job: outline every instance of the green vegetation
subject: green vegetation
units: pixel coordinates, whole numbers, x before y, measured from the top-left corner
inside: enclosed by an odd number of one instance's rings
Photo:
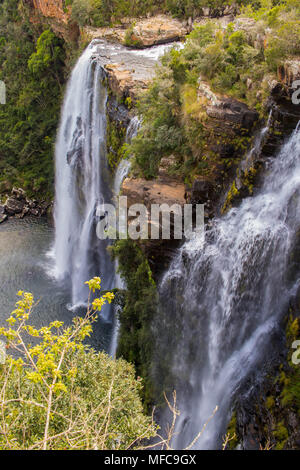
[[[233,450],[238,446],[239,441],[237,437],[237,422],[236,411],[234,411],[232,415],[231,419],[228,425],[227,430],[228,441],[226,449]]]
[[[286,333],[288,353],[288,360],[286,365],[280,367],[280,373],[271,387],[271,394],[268,395],[265,402],[265,406],[268,411],[268,415],[272,417],[269,425],[270,429],[266,425],[266,435],[269,442],[274,441],[275,450],[281,450],[286,448],[290,435],[290,421],[289,416],[292,411],[300,417],[300,371],[299,364],[297,365],[292,362],[292,356],[295,351],[292,347],[293,342],[299,339],[300,326],[299,322],[299,318],[296,318],[291,314],[288,319]],[[279,385],[279,394],[278,392]]]
[[[20,450],[24,449],[49,450],[127,449],[138,446],[140,440],[156,435],[156,427],[150,418],[144,414],[140,397],[141,379],[136,379],[133,366],[121,359],[115,361],[103,352],[96,352],[82,342],[92,333],[92,326],[104,304],[113,300],[113,294],[108,292],[90,301],[85,318],[74,318],[72,326],[66,327],[62,322],[56,321],[45,327],[36,330],[29,322],[34,305],[33,294],[19,292],[20,299],[7,322],[9,327],[0,329],[0,334],[5,338],[7,350],[13,352],[0,367],[0,450]],[[100,278],[95,278],[88,282],[91,294],[101,289]]]
[[[107,130],[106,134],[107,150],[107,158],[110,166],[113,171],[117,168],[118,164],[124,155],[125,145],[126,130],[123,126],[119,125],[107,116]]]
[[[124,44],[125,45],[129,47],[133,47],[137,48],[142,47],[142,43],[139,39],[134,37],[133,32],[135,24],[134,22],[126,31],[125,37]]]
[[[119,240],[112,249],[113,256],[117,257],[119,262],[119,270],[122,277],[126,281],[125,303],[120,315],[120,329],[118,351],[118,356],[123,357],[128,361],[134,363],[138,374],[145,380],[145,388],[143,397],[145,402],[145,406],[150,405],[152,398],[152,387],[150,376],[153,343],[151,335],[151,323],[156,311],[158,299],[156,288],[148,262],[145,256],[138,245],[129,239],[127,240]]]
[[[292,362],[292,354],[296,351],[292,349],[292,344],[295,340],[299,340],[300,326],[299,318],[295,318],[291,315],[289,318],[287,328],[287,344],[289,349],[288,364],[288,369],[281,372],[280,381],[283,387],[281,395],[281,402],[284,407],[288,407],[294,409],[300,418],[300,367]]]
[[[7,90],[7,104],[0,107],[0,120],[1,124],[0,137],[0,180],[10,182],[26,189],[28,194],[38,192],[39,196],[50,196],[53,192],[53,149],[63,92],[65,51],[64,42],[48,29],[44,31],[29,22],[26,8],[21,8],[22,4],[15,0],[4,0],[0,6],[0,79],[5,82]]]
[[[117,23],[124,17],[133,17],[146,16],[147,14],[166,13],[179,18],[195,17],[201,15],[203,7],[208,7],[215,11],[224,9],[228,5],[245,5],[252,4],[258,7],[262,2],[254,0],[194,0],[96,0],[68,0],[68,4],[72,4],[72,16],[81,26],[88,25],[99,27]]]
[[[239,195],[239,192],[237,188],[236,187],[236,183],[237,182],[233,181],[232,185],[228,193],[224,204],[222,209],[222,213],[224,213],[229,209],[232,207],[232,203],[235,198]]]
[[[284,449],[284,448],[289,436],[288,431],[284,424],[284,421],[280,421],[276,426],[276,428],[274,432],[274,437],[276,438],[277,442],[276,446],[276,450],[280,450]]]
[[[198,93],[199,81],[207,83],[214,92],[234,97],[244,102],[264,116],[264,100],[269,94],[268,81],[280,63],[289,57],[300,53],[300,3],[290,0],[276,4],[266,0],[258,10],[250,6],[244,9],[240,19],[254,20],[250,26],[236,30],[234,24],[229,24],[226,30],[221,29],[212,21],[198,27],[188,36],[185,47],[181,51],[172,50],[162,58],[162,64],[157,70],[156,76],[150,88],[140,99],[139,112],[143,117],[143,124],[138,136],[132,142],[130,151],[135,157],[136,167],[147,178],[156,177],[161,157],[174,154],[178,162],[178,173],[182,175],[187,183],[196,174],[207,175],[214,168],[218,161],[218,155],[208,150],[207,146],[211,131],[207,123],[208,117],[205,111],[208,99]],[[241,157],[247,147],[247,140],[242,134],[240,141],[230,142],[236,149],[240,148]],[[226,136],[220,138],[220,143],[226,143]]]

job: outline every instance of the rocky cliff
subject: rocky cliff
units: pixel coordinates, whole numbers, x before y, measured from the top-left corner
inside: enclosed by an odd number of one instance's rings
[[[50,26],[56,34],[64,37],[68,41],[74,42],[78,40],[80,33],[79,25],[71,19],[71,6],[65,6],[64,0],[24,0],[25,4],[30,7],[30,19],[32,23],[38,24],[42,23]]]
[[[63,0],[32,0],[31,2],[33,7],[39,11],[42,15],[48,18],[54,18],[60,22],[68,23],[70,16],[70,8],[65,6]]]

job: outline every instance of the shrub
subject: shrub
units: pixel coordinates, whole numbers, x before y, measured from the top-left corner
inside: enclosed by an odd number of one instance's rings
[[[113,294],[107,292],[101,296],[89,301],[86,317],[82,318],[74,318],[72,325],[67,327],[60,321],[53,322],[48,326],[37,329],[28,322],[34,306],[33,294],[19,292],[20,299],[8,320],[9,328],[0,328],[0,333],[5,337],[8,350],[16,353],[7,357],[5,364],[0,367],[0,406],[1,410],[0,425],[0,449],[28,449],[60,450],[67,449],[126,449],[134,445],[137,440],[156,435],[156,429],[150,418],[144,415],[140,398],[141,380],[136,378],[133,366],[121,359],[115,361],[103,352],[96,352],[82,342],[92,333],[92,325],[104,304],[113,300]],[[91,294],[100,289],[100,278],[95,278],[88,282]]]

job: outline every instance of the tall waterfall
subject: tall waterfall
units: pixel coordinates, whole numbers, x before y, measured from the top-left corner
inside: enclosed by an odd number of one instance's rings
[[[106,157],[106,109],[107,93],[106,88],[103,84],[104,72],[96,57],[97,45],[92,43],[79,59],[74,69],[67,89],[56,147],[56,189],[55,222],[56,231],[55,246],[56,274],[58,278],[68,278],[71,284],[72,292],[72,304],[76,306],[86,303],[87,297],[87,289],[84,282],[95,275],[100,275],[103,280],[103,288],[108,290],[112,287],[114,276],[114,266],[106,250],[108,242],[98,240],[96,236],[96,209],[98,204],[111,202],[112,198],[111,187],[111,178]]]
[[[100,275],[103,281],[102,288],[108,291],[114,287],[122,287],[120,278],[116,273],[116,268],[107,251],[109,241],[101,241],[96,237],[97,207],[104,203],[113,203],[113,194],[119,194],[120,186],[130,167],[130,162],[126,160],[121,162],[113,181],[106,157],[106,119],[107,91],[103,82],[104,74],[103,66],[108,63],[126,64],[134,75],[148,80],[153,74],[155,65],[161,56],[175,44],[155,46],[146,50],[132,50],[120,45],[109,43],[103,40],[94,40],[81,56],[73,71],[67,88],[56,145],[55,247],[50,254],[55,260],[54,274],[56,278],[70,283],[72,295],[72,310],[85,305],[89,293],[83,282],[96,275]],[[127,131],[128,142],[135,134],[139,126],[139,118],[132,118]],[[112,336],[109,340],[110,346],[106,346],[114,356],[117,343],[117,325],[115,323]],[[106,305],[101,317],[111,325],[112,319],[112,307]]]
[[[296,130],[275,158],[269,160],[267,173],[260,189],[253,196],[244,200],[239,207],[231,209],[227,214],[213,222],[213,226],[207,230],[204,246],[199,246],[196,241],[185,242],[162,281],[160,291],[162,307],[154,327],[157,339],[157,352],[156,379],[159,384],[163,376],[167,374],[166,386],[171,383],[177,392],[177,406],[181,413],[178,419],[173,446],[178,449],[190,444],[218,405],[218,410],[210,421],[194,448],[205,449],[220,448],[230,416],[234,397],[238,395],[248,397],[254,384],[262,375],[276,355],[276,346],[280,340],[280,322],[287,312],[288,304],[300,284],[300,275],[292,261],[297,242],[299,247],[300,209],[300,131]]]

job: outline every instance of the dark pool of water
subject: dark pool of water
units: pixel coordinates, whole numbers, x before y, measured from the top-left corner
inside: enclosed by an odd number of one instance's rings
[[[51,276],[51,270],[53,261],[49,256],[49,252],[53,243],[54,231],[45,219],[26,218],[22,220],[11,219],[0,226],[0,325],[3,326],[18,299],[16,293],[20,290],[31,292],[39,302],[32,314],[32,323],[39,327],[56,320],[64,321],[68,325],[75,314],[67,308],[70,301],[70,290],[67,284],[60,283]],[[94,332],[90,342],[94,348],[108,350],[112,332],[111,325],[100,320],[94,325]]]

